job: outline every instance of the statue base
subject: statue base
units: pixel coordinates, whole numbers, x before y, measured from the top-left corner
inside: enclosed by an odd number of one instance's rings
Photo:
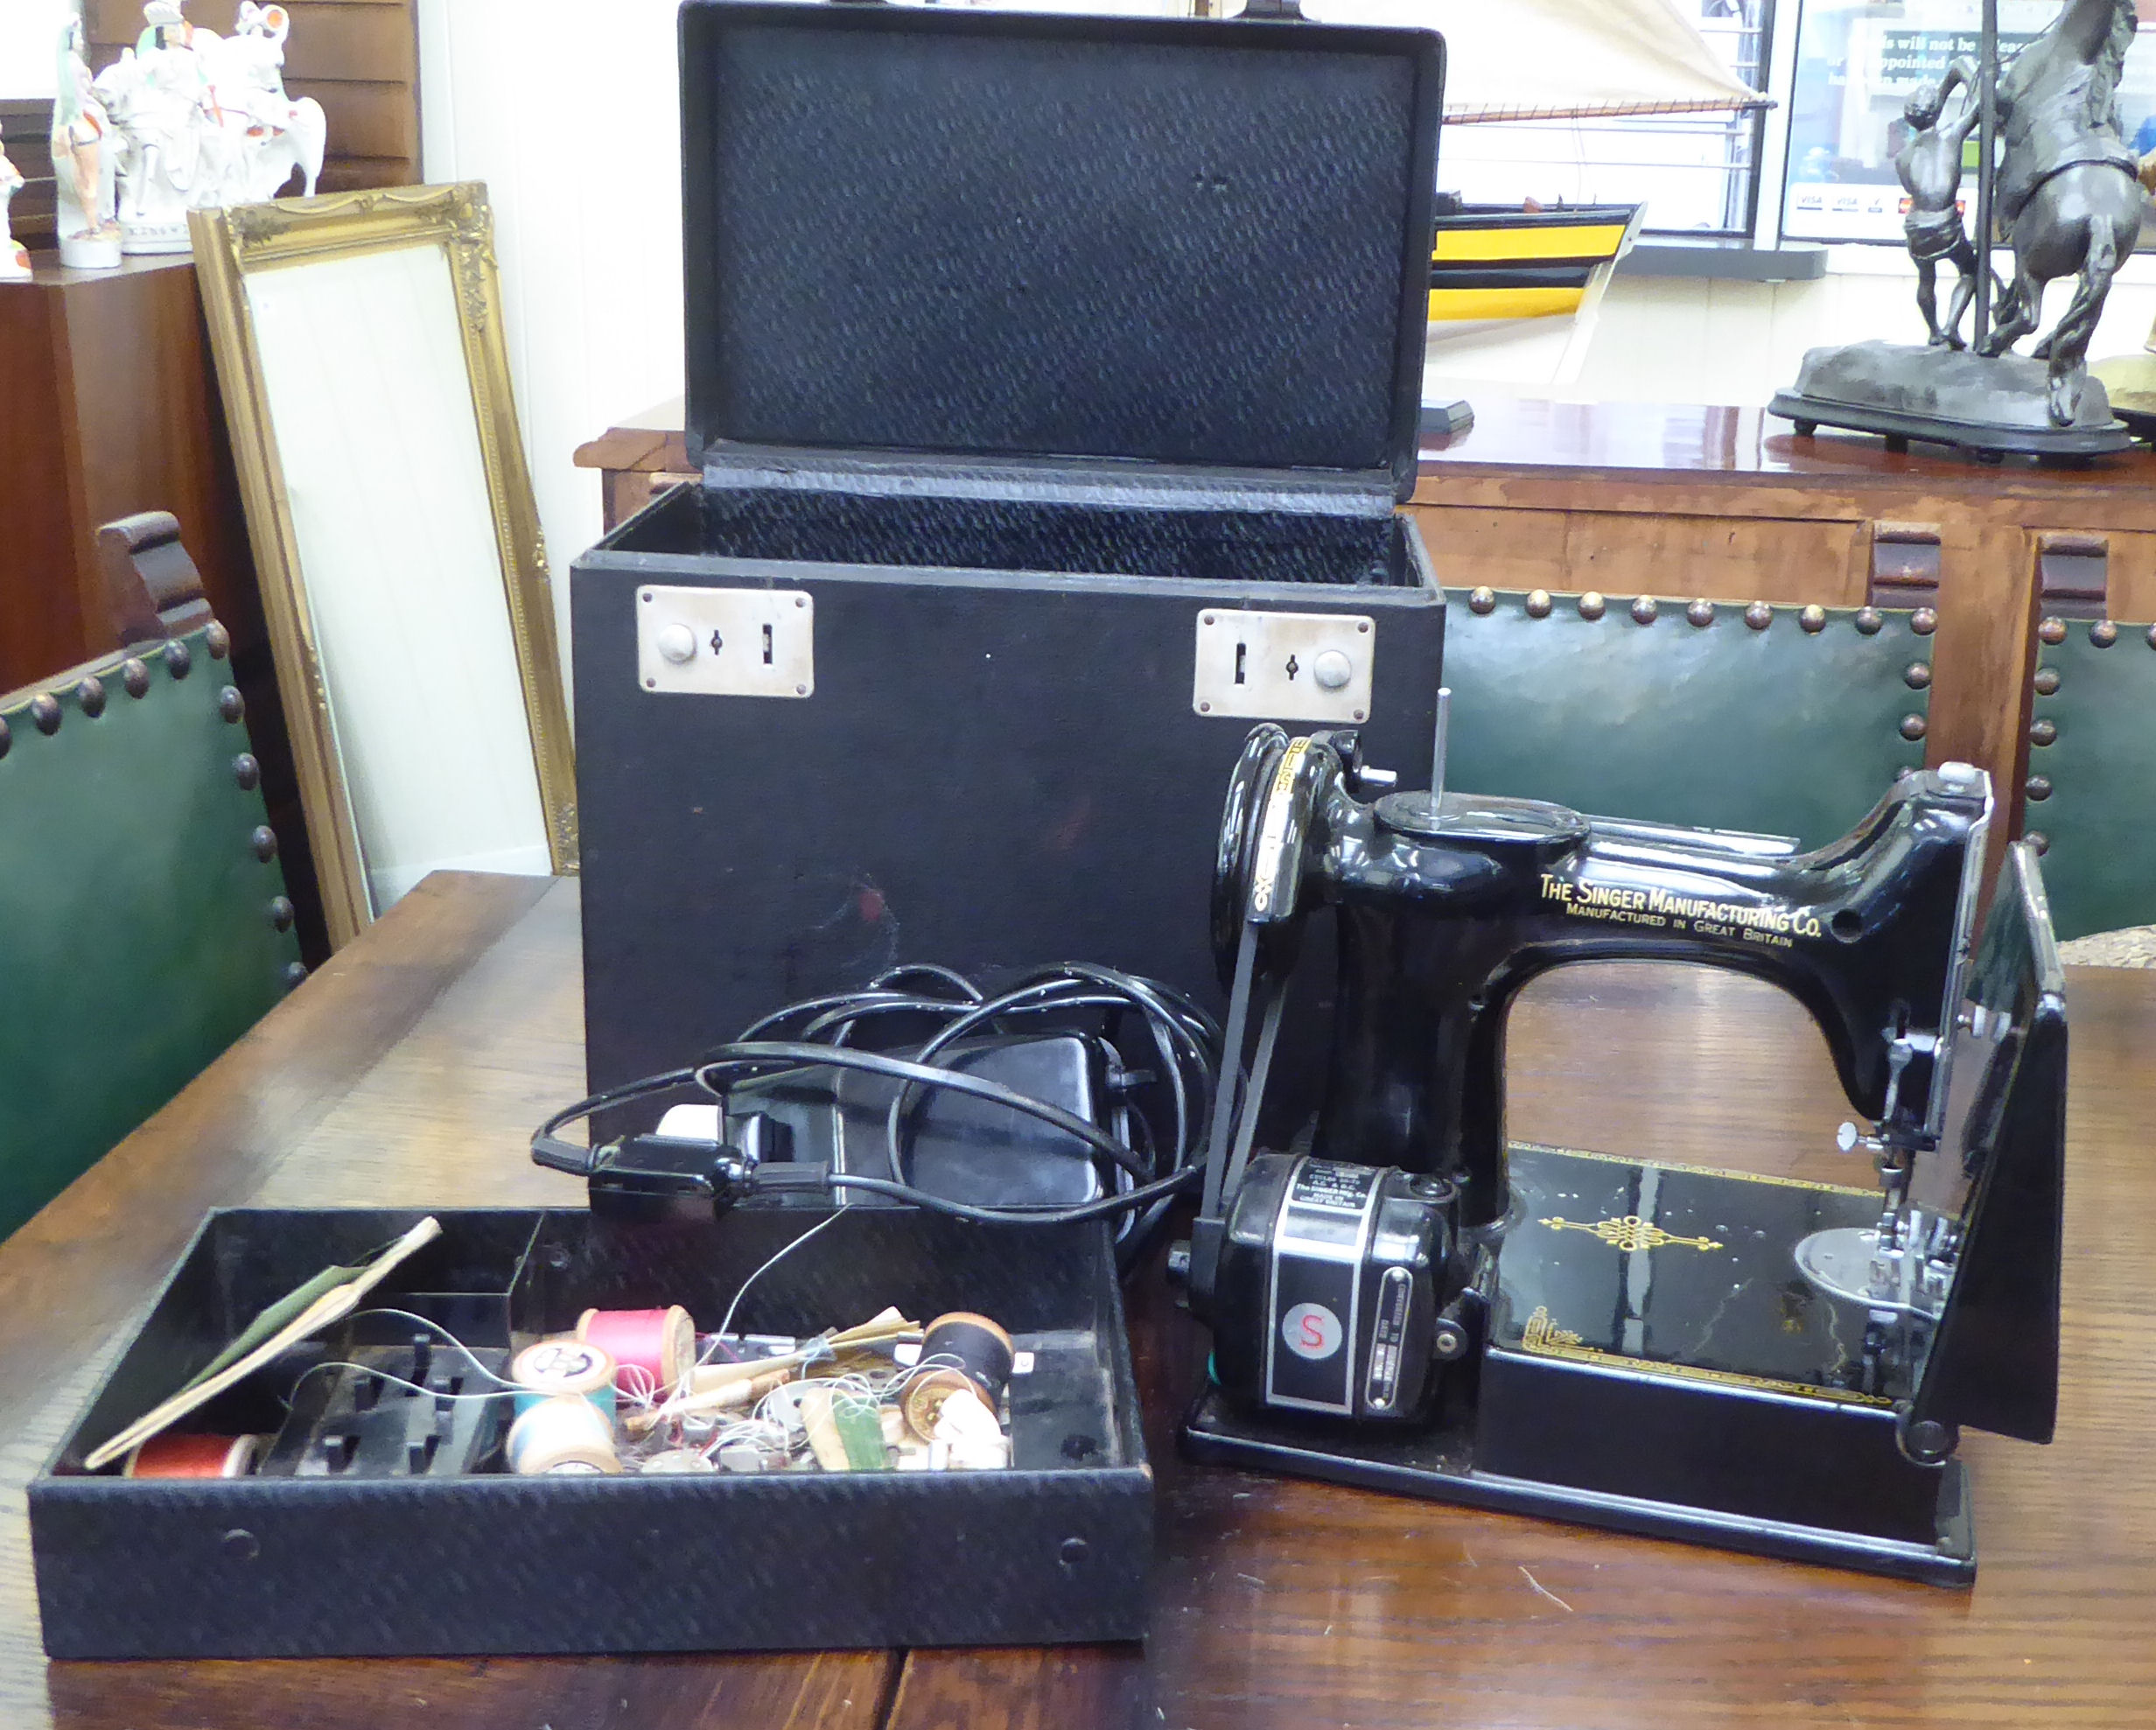
[[[129,256],[191,255],[192,243],[185,214],[176,221],[122,221],[121,251]]]
[[[2093,376],[2083,377],[2074,421],[2062,427],[2051,422],[2048,407],[2048,374],[2044,362],[2012,354],[1991,357],[1942,347],[1896,345],[1877,340],[1808,352],[1794,389],[1776,393],[1768,412],[1792,420],[1800,437],[1824,425],[1883,435],[1893,447],[1914,440],[1950,445],[1994,462],[2009,453],[2082,458],[2130,449],[2132,433],[2114,416],[2104,383]]]
[[[104,234],[61,234],[58,239],[60,259],[63,267],[76,270],[117,270],[123,261],[117,230]]]

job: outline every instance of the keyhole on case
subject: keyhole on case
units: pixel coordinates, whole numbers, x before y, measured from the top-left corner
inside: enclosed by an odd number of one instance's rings
[[[764,664],[769,665],[774,663],[774,627],[769,624],[765,624],[762,627],[762,660]]]
[[[720,632],[715,629],[711,634],[710,642],[711,652],[716,657],[723,648],[723,637]]]
[[[1298,663],[1294,655],[1291,655],[1286,662],[1284,669],[1290,683],[1293,682],[1300,669]]]
[[[1236,649],[1235,659],[1234,683],[1240,685],[1246,682],[1246,665],[1247,644],[1238,643]]]

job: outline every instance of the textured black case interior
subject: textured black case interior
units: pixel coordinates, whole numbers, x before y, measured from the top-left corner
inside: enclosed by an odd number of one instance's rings
[[[1443,43],[1433,32],[1317,25],[690,0],[681,13],[688,424],[692,459],[716,444],[1133,459],[1174,464],[1385,473],[1412,485],[1422,368]]]
[[[1151,577],[1177,580],[1412,585],[1418,576],[1405,548],[1410,528],[1398,516],[1307,512],[1277,508],[1208,509],[1106,504],[1088,500],[909,495],[730,486],[705,487],[698,522],[679,509],[656,516],[634,543],[638,550],[851,565]]]
[[[352,1263],[398,1236],[418,1215],[361,1209],[220,1211],[211,1215],[137,1334],[28,1495],[45,1646],[52,1657],[173,1657],[725,1649],[1130,1639],[1144,1633],[1152,1499],[1112,1257],[1098,1225],[994,1233],[903,1208],[861,1206],[758,1278],[735,1319],[744,1331],[798,1334],[865,1319],[890,1303],[922,1320],[959,1308],[994,1315],[1036,1359],[1010,1394],[1014,1466],[1004,1472],[691,1477],[141,1480],[80,1472],[86,1453],[180,1385],[260,1310],[326,1265]],[[748,1272],[824,1215],[823,1209],[744,1206],[712,1223],[614,1226],[578,1209],[441,1211],[444,1232],[368,1300],[435,1316],[477,1348],[570,1328],[582,1309],[687,1305],[701,1328],[715,1327]],[[243,1382],[179,1426],[216,1434],[276,1430],[303,1351]]]

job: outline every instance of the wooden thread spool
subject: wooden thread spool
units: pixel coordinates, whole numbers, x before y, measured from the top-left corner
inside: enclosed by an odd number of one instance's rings
[[[556,1338],[539,1341],[520,1351],[512,1363],[510,1379],[519,1387],[512,1404],[519,1417],[550,1397],[572,1396],[585,1399],[606,1418],[610,1432],[614,1413],[617,1362],[604,1348],[573,1339]]]
[[[266,1439],[256,1435],[164,1434],[146,1439],[128,1455],[123,1469],[124,1477],[150,1479],[233,1479],[251,1474]]]
[[[542,1397],[516,1418],[508,1436],[506,1451],[511,1471],[519,1475],[619,1473],[621,1468],[614,1444],[612,1425],[587,1396],[569,1394]]]
[[[957,1312],[934,1319],[924,1332],[918,1363],[929,1364],[936,1359],[955,1360],[921,1371],[907,1382],[900,1403],[908,1428],[925,1441],[932,1439],[938,1411],[944,1400],[960,1387],[978,1390],[991,1413],[998,1411],[1012,1371],[1016,1352],[1008,1332],[990,1319],[972,1313]]]
[[[693,1320],[685,1307],[675,1306],[662,1309],[612,1311],[588,1309],[579,1316],[574,1331],[576,1339],[593,1343],[612,1354],[621,1371],[641,1370],[648,1382],[632,1376],[629,1385],[637,1391],[664,1397],[676,1388],[695,1363],[696,1354]]]

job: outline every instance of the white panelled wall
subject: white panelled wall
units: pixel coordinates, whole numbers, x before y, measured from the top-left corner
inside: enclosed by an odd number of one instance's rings
[[[598,479],[570,461],[578,444],[682,390],[680,174],[675,0],[419,0],[424,166],[429,180],[483,179],[494,203],[514,382],[561,606],[570,563],[600,531]],[[1494,389],[1582,401],[1658,401],[1754,405],[1793,380],[1806,347],[1873,337],[1921,340],[1908,259],[1886,249],[1842,248],[1822,280],[1774,284],[1619,276],[1609,286],[1584,341],[1568,341],[1567,320],[1515,326],[1515,336],[1433,342],[1429,394]],[[2156,260],[2135,258],[2120,273],[2090,353],[2096,358],[2140,350],[2156,316]],[[2067,285],[2057,284],[2048,310],[2062,310]]]
[[[493,205],[514,387],[547,544],[566,661],[568,568],[600,532],[599,479],[570,460],[578,444],[682,389],[681,184],[675,0],[418,0],[424,171],[429,181],[484,180]]]

